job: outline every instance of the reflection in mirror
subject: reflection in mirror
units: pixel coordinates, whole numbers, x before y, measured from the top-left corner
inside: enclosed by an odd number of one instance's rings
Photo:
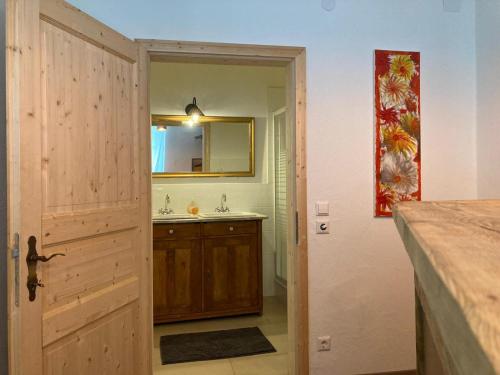
[[[193,124],[187,116],[175,116],[153,115],[151,132],[153,177],[183,177],[206,176],[254,176],[254,118],[203,116],[198,124]]]

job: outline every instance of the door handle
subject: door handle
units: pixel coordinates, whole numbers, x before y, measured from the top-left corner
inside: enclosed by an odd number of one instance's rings
[[[47,257],[38,255],[36,248],[37,241],[35,236],[30,236],[28,240],[28,253],[26,257],[26,260],[28,268],[28,273],[27,286],[29,293],[29,300],[33,302],[36,298],[36,287],[44,287],[40,279],[38,279],[36,270],[38,261],[47,262],[56,256],[66,256],[62,253],[55,253]]]

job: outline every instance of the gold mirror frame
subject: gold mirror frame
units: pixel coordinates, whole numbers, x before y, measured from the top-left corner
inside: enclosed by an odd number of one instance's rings
[[[194,126],[201,126],[205,123],[215,122],[224,123],[232,123],[236,122],[243,123],[248,123],[249,127],[249,171],[222,172],[156,172],[152,173],[152,178],[168,178],[191,177],[255,177],[255,118],[251,117],[239,117],[217,116],[202,116],[199,121],[200,122]],[[171,121],[181,122],[187,122],[190,118],[189,116],[177,115],[161,115],[153,114],[152,117],[151,126],[166,125],[172,126]],[[177,127],[181,125],[173,125]]]

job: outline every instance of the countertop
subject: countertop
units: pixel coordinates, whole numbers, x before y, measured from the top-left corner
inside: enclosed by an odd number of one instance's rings
[[[394,219],[415,269],[415,274],[437,326],[452,365],[453,373],[470,375],[493,374],[500,374],[500,200],[484,201],[410,202],[399,203],[394,209]]]
[[[244,221],[259,220],[263,220],[268,218],[268,216],[262,214],[254,213],[250,213],[254,216],[232,217],[223,217],[225,216],[217,217],[202,217],[194,214],[192,218],[169,218],[161,217],[161,215],[153,215],[153,224],[161,224],[170,223],[168,224],[177,223],[191,223],[214,222],[219,221],[223,222],[232,221]]]

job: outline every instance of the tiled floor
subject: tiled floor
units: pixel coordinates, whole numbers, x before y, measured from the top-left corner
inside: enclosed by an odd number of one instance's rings
[[[276,297],[264,297],[264,312],[262,316],[253,315],[216,319],[160,325],[154,327],[154,350],[153,355],[154,375],[265,375],[288,375],[288,347],[286,305],[280,302]],[[159,346],[160,336],[167,334],[186,333],[249,327],[258,326],[276,349],[276,353],[219,360],[194,362],[169,365],[161,365]]]

